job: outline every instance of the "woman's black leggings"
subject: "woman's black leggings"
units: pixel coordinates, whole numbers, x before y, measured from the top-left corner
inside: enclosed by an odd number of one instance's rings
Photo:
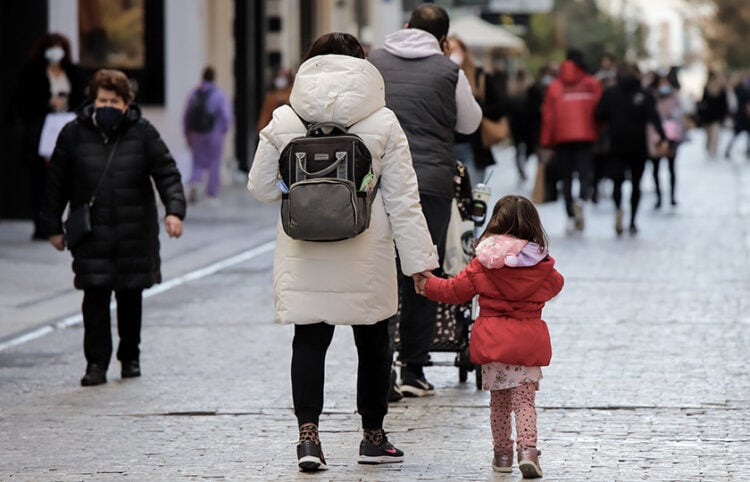
[[[640,186],[642,177],[645,169],[645,158],[636,161],[632,159],[629,165],[629,170],[631,174],[631,180],[632,186],[630,204],[631,202],[630,224],[634,225],[638,207],[640,202],[641,192]],[[614,176],[613,198],[616,209],[621,209],[622,197],[622,185],[624,181],[624,172],[623,174]]]
[[[382,428],[384,419],[388,409],[387,395],[389,388],[392,357],[389,345],[388,320],[384,320],[372,325],[353,325],[353,331],[358,357],[357,388],[357,408],[362,420],[362,428],[368,429]],[[323,409],[326,353],[332,339],[335,326],[324,323],[307,325],[295,325],[291,368],[292,390],[295,414],[298,419],[298,424],[313,423],[318,424],[320,415]],[[335,375],[343,378],[349,375],[340,369]]]
[[[675,169],[675,156],[667,156],[668,165],[670,177],[670,197],[671,201],[675,201],[676,172]],[[657,197],[660,204],[661,201],[661,193],[659,177],[659,170],[661,158],[652,158],[653,168],[653,176]]]

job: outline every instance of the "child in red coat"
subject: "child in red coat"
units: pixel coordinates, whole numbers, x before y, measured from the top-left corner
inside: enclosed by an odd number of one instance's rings
[[[522,196],[509,195],[500,199],[494,208],[492,216],[476,250],[477,255],[462,272],[450,280],[429,276],[418,281],[418,291],[429,299],[446,303],[464,303],[479,294],[480,313],[473,326],[470,339],[470,357],[473,362],[482,365],[483,389],[490,391],[491,424],[494,449],[493,470],[500,472],[510,472],[513,464],[513,441],[511,437],[511,412],[515,412],[519,469],[525,478],[542,477],[538,457],[535,400],[535,392],[542,377],[541,367],[549,364],[551,356],[550,339],[546,324],[540,317],[544,304],[559,293],[563,285],[563,277],[554,267],[554,261],[547,251],[547,238],[534,205]]]

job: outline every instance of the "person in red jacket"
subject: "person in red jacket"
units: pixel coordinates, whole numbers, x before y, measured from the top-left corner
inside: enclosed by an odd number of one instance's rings
[[[542,127],[540,143],[545,148],[553,149],[563,185],[566,212],[568,217],[567,232],[584,229],[583,202],[589,199],[591,190],[593,169],[593,145],[598,135],[594,117],[594,110],[603,91],[599,80],[587,73],[587,68],[582,52],[576,49],[569,49],[566,55],[566,60],[561,63],[557,77],[548,87],[542,106]],[[579,191],[579,199],[574,202],[572,191],[572,181],[574,173],[578,173]]]
[[[515,413],[519,469],[525,478],[541,477],[542,473],[538,459],[535,394],[542,376],[541,367],[550,364],[551,346],[547,325],[541,318],[542,306],[561,291],[564,281],[547,249],[548,241],[537,211],[531,201],[522,196],[508,195],[500,199],[495,206],[492,216],[476,250],[476,257],[455,278],[445,279],[428,275],[417,282],[417,290],[429,299],[446,303],[464,303],[479,294],[480,313],[472,328],[469,347],[471,362],[482,365],[482,388],[490,391],[491,424],[494,450],[493,469],[498,472],[511,472],[513,464],[513,441],[511,437],[511,412]]]

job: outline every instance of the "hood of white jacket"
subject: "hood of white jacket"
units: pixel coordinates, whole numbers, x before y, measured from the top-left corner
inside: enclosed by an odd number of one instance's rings
[[[290,97],[290,105],[304,120],[311,122],[326,122],[335,121],[347,127],[358,122],[385,106],[384,80],[378,70],[369,61],[349,56],[332,54],[313,57],[302,64],[297,73]]]
[[[442,55],[438,40],[430,33],[420,29],[412,28],[397,31],[390,34],[385,38],[384,45],[384,49],[388,52],[399,57],[412,59],[415,58],[421,58],[433,55]]]

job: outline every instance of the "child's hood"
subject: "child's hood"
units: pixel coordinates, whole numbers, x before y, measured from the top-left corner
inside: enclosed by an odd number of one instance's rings
[[[505,266],[510,267],[527,267],[536,265],[546,257],[548,253],[546,248],[542,250],[538,244],[517,238],[509,235],[502,234],[500,235],[492,235],[482,240],[476,248],[476,256],[478,261],[484,266],[489,269],[497,269]]]

